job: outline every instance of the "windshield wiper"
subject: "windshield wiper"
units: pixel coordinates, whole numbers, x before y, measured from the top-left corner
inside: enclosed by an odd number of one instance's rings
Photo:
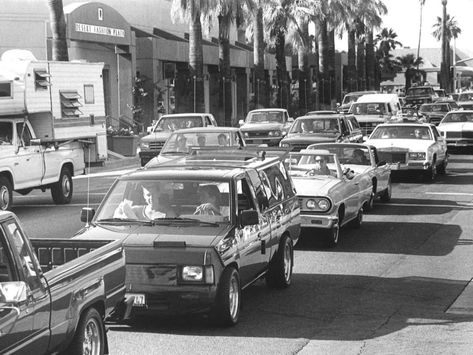
[[[115,217],[113,218],[109,218],[101,219],[94,221],[97,223],[113,223],[111,224],[120,223],[127,223],[142,224],[146,224],[150,225],[152,224],[151,221],[141,220],[132,219],[128,218],[119,218]]]
[[[216,222],[212,222],[202,221],[196,218],[191,218],[173,217],[169,217],[167,218],[157,218],[152,220],[152,223],[159,225],[168,225],[173,223],[174,222],[189,222],[207,225],[212,226],[216,226],[220,225]]]

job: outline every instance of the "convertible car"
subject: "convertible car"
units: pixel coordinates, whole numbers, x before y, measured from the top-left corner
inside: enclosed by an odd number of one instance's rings
[[[392,188],[391,183],[391,170],[385,161],[380,161],[375,147],[363,144],[345,143],[321,143],[308,146],[307,149],[324,149],[332,153],[337,155],[339,161],[343,168],[348,168],[352,170],[357,174],[367,174],[371,180],[373,188],[371,198],[364,206],[364,212],[368,212],[372,209],[374,200],[378,197],[384,202],[390,201]]]
[[[356,228],[361,226],[363,217],[363,206],[369,202],[372,196],[372,181],[367,173],[356,173],[348,167],[342,168],[336,154],[331,153],[327,150],[305,149],[298,153],[290,153],[287,159],[288,169],[295,186],[301,211],[301,227],[318,229],[325,234],[327,245],[332,248],[339,243],[339,231],[341,227],[350,224]]]

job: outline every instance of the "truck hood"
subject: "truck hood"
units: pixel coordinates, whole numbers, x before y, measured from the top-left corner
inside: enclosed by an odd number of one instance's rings
[[[160,132],[155,132],[141,138],[141,142],[146,142],[163,141],[167,140],[167,139],[171,134],[173,132],[169,131],[162,131]]]
[[[284,128],[284,124],[280,123],[246,123],[240,127],[241,132],[242,131],[264,131],[281,130]]]
[[[281,143],[298,144],[306,143],[307,144],[320,143],[335,142],[340,134],[327,133],[323,134],[316,134],[310,133],[312,134],[290,134],[281,141]]]
[[[340,180],[328,177],[321,177],[315,176],[307,177],[303,177],[291,176],[294,183],[298,196],[328,196],[329,190],[340,182]]]
[[[230,232],[231,226],[227,224],[215,226],[211,226],[203,225],[174,223],[168,226],[157,225],[153,226],[135,225],[124,225],[120,226],[110,225],[97,225],[82,229],[74,237],[74,239],[108,240],[121,239],[124,246],[154,247],[156,242],[166,247],[166,244],[173,245],[179,244],[194,247],[209,247],[213,246]]]
[[[439,131],[445,132],[449,131],[450,132],[472,131],[473,131],[473,122],[453,122],[451,123],[446,123],[442,124],[437,127]]]
[[[370,144],[374,146],[378,149],[389,148],[403,148],[407,149],[411,151],[426,151],[434,142],[429,140],[403,139],[372,139],[366,141],[365,144]]]

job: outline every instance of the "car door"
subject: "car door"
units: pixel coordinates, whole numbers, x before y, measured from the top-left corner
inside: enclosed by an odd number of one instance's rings
[[[389,181],[391,173],[391,171],[388,164],[379,165],[380,162],[379,159],[376,148],[374,146],[370,146],[370,158],[372,165],[374,168],[375,175],[377,179],[377,184],[376,191],[381,191],[385,190],[388,186]]]
[[[434,138],[436,142],[437,160],[438,161],[443,161],[446,159],[447,151],[447,145],[445,139],[441,137],[438,131],[436,126],[431,126],[432,131]]]
[[[24,122],[16,122],[17,144],[17,153],[13,168],[15,179],[15,188],[40,186],[44,171],[43,168],[42,147],[38,145],[33,146],[31,143],[32,135],[28,125]]]
[[[252,185],[246,175],[237,179],[235,185],[237,200],[237,207],[238,215],[244,210],[256,210],[260,213],[259,220],[259,224],[241,227],[237,227],[236,234],[238,237],[238,248],[240,256],[240,277],[243,286],[251,282],[265,270],[269,261],[268,253],[266,253],[266,246],[270,240],[271,236],[271,232],[269,219],[259,211],[255,200],[255,196]]]

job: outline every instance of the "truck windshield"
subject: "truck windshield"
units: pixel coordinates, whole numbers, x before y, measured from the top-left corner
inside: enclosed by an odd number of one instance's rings
[[[190,116],[188,117],[184,116],[174,117],[169,117],[163,116],[160,120],[156,126],[154,131],[174,131],[180,129],[198,127],[202,127],[203,125],[201,117]]]
[[[247,123],[283,123],[284,121],[283,112],[279,111],[257,111],[259,112],[254,112],[250,113],[247,119]]]
[[[200,180],[146,180],[120,180],[114,185],[101,205],[95,219],[96,223],[105,222],[127,223],[137,221],[178,221],[197,222],[230,223],[230,212],[229,183]]]
[[[238,147],[243,146],[237,136],[230,132],[224,132],[220,131],[214,132],[198,132],[185,133],[175,132],[169,137],[162,149],[161,154],[182,154],[180,153],[188,154],[191,150],[192,147]]]
[[[387,110],[386,109],[385,103],[353,103],[350,109],[350,113],[352,113],[356,115],[381,115],[385,114]]]
[[[316,118],[312,119],[308,118],[302,119],[297,119],[291,128],[290,133],[312,133],[329,132],[333,133],[341,131],[340,130],[337,118]]]

